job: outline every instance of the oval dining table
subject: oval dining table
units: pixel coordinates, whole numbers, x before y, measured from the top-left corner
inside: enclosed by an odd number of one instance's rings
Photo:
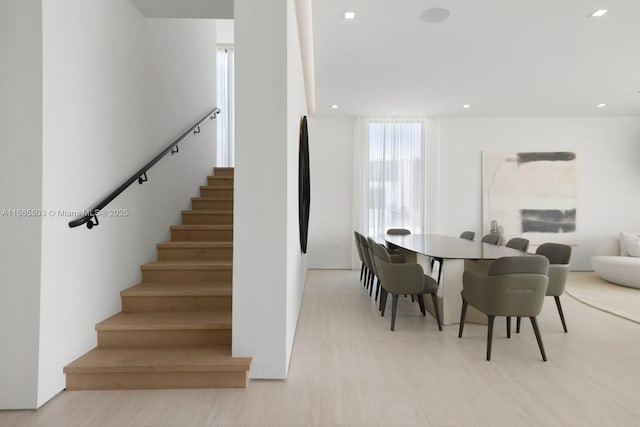
[[[492,261],[500,257],[528,255],[527,253],[514,249],[450,236],[434,234],[410,234],[406,235],[385,235],[384,239],[387,243],[400,249],[410,263],[413,259],[424,268],[426,274],[431,274],[439,283],[437,298],[443,325],[449,325],[459,323],[462,304],[461,296],[463,271],[468,270],[482,273],[486,273]],[[467,314],[467,321],[475,323],[486,323],[486,316],[470,308]],[[434,316],[433,307],[429,304],[426,309]],[[437,271],[432,271],[432,266],[438,265]]]

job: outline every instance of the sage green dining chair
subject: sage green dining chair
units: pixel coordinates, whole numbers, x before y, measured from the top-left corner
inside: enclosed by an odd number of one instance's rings
[[[364,273],[366,268],[362,251],[360,240],[358,236],[358,232],[354,231],[354,236],[356,249],[358,254],[358,256],[361,262],[360,279],[361,282],[363,279]]]
[[[498,245],[499,241],[500,238],[498,234],[491,234],[491,233],[483,236],[481,240],[481,242],[490,244],[494,245]]]
[[[564,332],[568,332],[562,306],[560,301],[560,297],[564,292],[565,287],[569,272],[569,265],[572,251],[571,246],[557,243],[545,243],[537,247],[536,254],[546,257],[549,261],[549,281],[546,293],[546,296],[553,296],[560,318]],[[520,332],[520,318],[518,318],[516,325],[516,332]]]
[[[499,258],[491,263],[487,274],[482,274],[467,270],[463,274],[462,306],[459,330],[459,337],[462,337],[468,304],[486,314],[488,323],[487,330],[487,340],[486,361],[491,360],[491,350],[495,317],[507,317],[507,331],[510,331],[510,317],[529,317],[534,331],[543,361],[547,359],[537,321],[537,317],[541,310],[547,289],[548,282],[549,260],[543,256],[520,256]]]
[[[528,250],[529,244],[529,240],[525,238],[516,237],[511,239],[507,242],[505,246],[511,248],[519,250],[525,252]]]
[[[376,291],[374,300],[377,302],[381,286],[380,283],[380,277],[377,271],[374,256],[374,249],[378,246],[383,246],[378,244],[375,240],[368,236],[367,240],[369,252],[372,262],[372,266],[374,270],[374,273],[377,278]],[[395,263],[404,263],[405,259],[403,255],[395,253],[388,251],[390,262]],[[371,286],[369,295],[372,295],[373,286]]]
[[[467,240],[473,241],[475,237],[475,232],[471,231],[465,231],[461,233],[459,237]]]
[[[438,286],[435,280],[429,276],[425,275],[421,265],[410,263],[393,263],[389,254],[385,247],[376,243],[372,245],[374,253],[374,262],[376,266],[376,270],[380,278],[382,288],[380,304],[381,310],[381,315],[384,316],[388,294],[392,294],[392,303],[391,330],[394,331],[396,318],[398,299],[400,295],[415,295],[418,301],[421,313],[424,317],[426,313],[424,298],[424,294],[430,294],[434,307],[434,314],[437,321],[438,329],[442,330],[437,297],[437,292]]]
[[[373,288],[373,283],[375,279],[375,276],[372,262],[373,262],[370,254],[368,242],[366,237],[359,233],[358,232],[358,237],[360,241],[360,245],[364,262],[366,267],[366,271],[365,278],[363,286],[367,289]]]
[[[386,231],[387,236],[388,235],[407,235],[411,234],[411,231],[407,229],[403,228],[391,228]]]
[[[411,234],[411,231],[407,229],[403,228],[391,228],[386,231],[387,236],[388,235],[393,236],[405,236]],[[398,254],[399,252],[399,248],[395,245],[391,243],[387,242],[386,246],[389,252],[392,253]]]

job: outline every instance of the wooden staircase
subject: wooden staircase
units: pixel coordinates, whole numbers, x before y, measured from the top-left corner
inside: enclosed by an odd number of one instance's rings
[[[192,210],[182,211],[182,225],[171,226],[171,241],[157,244],[157,260],[141,266],[142,282],[121,292],[122,311],[96,325],[98,346],[65,367],[67,390],[196,388],[245,388],[251,359],[231,357],[232,262],[233,250],[233,168],[214,168],[214,175],[208,177],[208,185],[200,187],[201,197],[192,197]]]

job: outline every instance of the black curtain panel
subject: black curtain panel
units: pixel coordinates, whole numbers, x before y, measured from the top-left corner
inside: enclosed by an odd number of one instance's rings
[[[303,116],[300,123],[299,150],[299,219],[300,243],[302,252],[306,254],[307,250],[307,245],[310,203],[310,184],[309,151],[307,121],[307,117]]]

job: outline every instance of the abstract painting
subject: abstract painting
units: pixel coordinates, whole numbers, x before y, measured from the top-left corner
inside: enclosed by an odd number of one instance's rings
[[[503,227],[505,238],[522,237],[529,239],[532,246],[550,242],[577,245],[577,161],[575,152],[502,152],[484,151],[483,157],[483,230],[485,234],[489,232],[492,221],[497,221],[498,225]]]

